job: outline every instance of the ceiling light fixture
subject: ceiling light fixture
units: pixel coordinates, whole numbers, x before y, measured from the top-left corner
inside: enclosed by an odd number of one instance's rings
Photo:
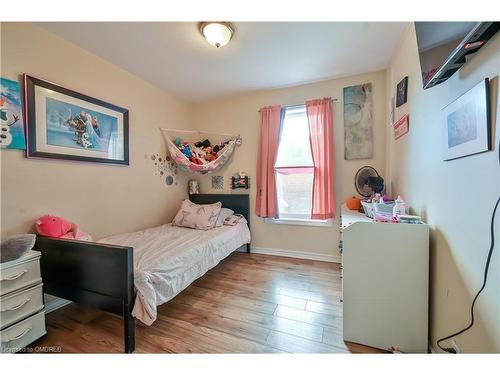
[[[234,29],[233,25],[229,22],[199,22],[199,29],[202,34],[210,44],[218,48],[224,46],[229,42],[232,37],[234,33]]]

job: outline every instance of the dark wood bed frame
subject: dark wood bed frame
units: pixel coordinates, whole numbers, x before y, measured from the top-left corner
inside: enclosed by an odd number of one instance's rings
[[[123,316],[124,322],[124,353],[132,353],[135,349],[135,318],[131,315],[135,299],[133,247],[111,245],[99,243],[60,239],[38,236],[34,249],[42,253],[40,264],[45,293]],[[206,204],[220,202],[226,207],[242,215],[249,221],[249,196],[242,194],[199,194],[190,196],[190,200],[199,204]],[[246,251],[250,253],[250,244],[246,244]]]

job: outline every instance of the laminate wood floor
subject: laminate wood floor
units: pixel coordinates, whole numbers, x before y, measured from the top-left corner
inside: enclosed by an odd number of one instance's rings
[[[351,343],[344,343],[342,336],[342,314],[340,268],[338,264],[256,254],[234,253],[195,282],[171,301],[158,307],[158,319],[149,327],[138,322],[136,329],[136,353],[367,353],[378,353],[382,350]],[[47,315],[47,335],[31,345],[60,347],[62,352],[95,353],[123,353],[122,318],[72,303]]]

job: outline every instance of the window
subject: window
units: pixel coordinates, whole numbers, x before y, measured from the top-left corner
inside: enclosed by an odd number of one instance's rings
[[[305,106],[286,107],[282,127],[280,140],[275,167],[275,172],[277,195],[279,214],[279,219],[296,219],[311,220],[312,198],[312,193],[314,173],[314,167],[310,144],[308,120]]]

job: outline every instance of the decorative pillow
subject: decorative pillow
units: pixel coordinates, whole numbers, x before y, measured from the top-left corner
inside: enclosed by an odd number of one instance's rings
[[[225,219],[224,224],[225,225],[234,226],[238,224],[239,223],[248,223],[248,222],[244,216],[240,214],[233,214],[231,215]]]
[[[214,228],[222,206],[221,202],[205,205],[198,205],[186,199],[182,203],[181,207],[172,222],[173,225],[177,226],[203,230],[208,230]]]
[[[23,234],[21,235],[17,235],[10,237],[5,240],[1,242],[0,249],[0,263],[11,261],[16,259],[20,257],[33,248],[36,238],[35,234]]]
[[[218,227],[223,226],[225,220],[229,217],[234,214],[234,211],[230,209],[222,207],[219,215],[217,219],[215,227]]]

